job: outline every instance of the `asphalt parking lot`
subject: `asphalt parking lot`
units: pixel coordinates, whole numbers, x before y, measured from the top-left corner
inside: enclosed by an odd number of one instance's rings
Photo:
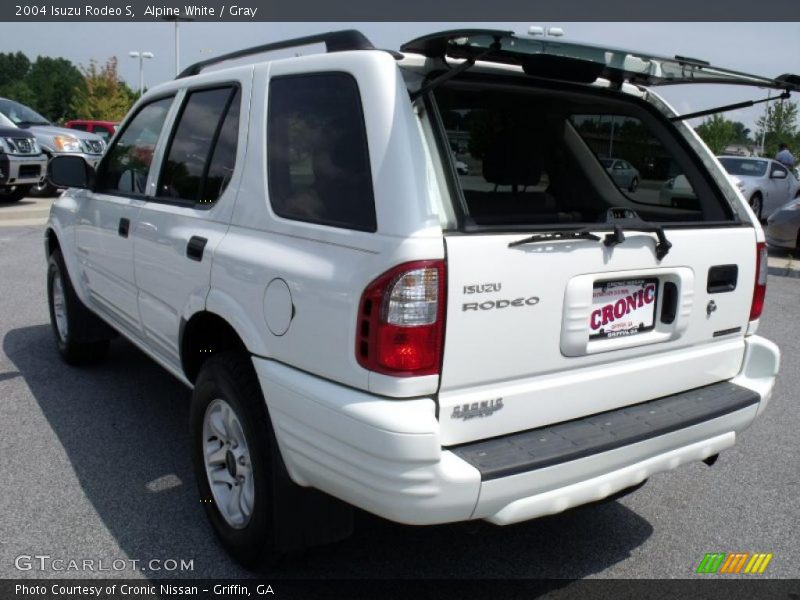
[[[68,367],[58,360],[46,309],[42,225],[50,201],[24,201],[18,205],[0,207],[0,411],[0,475],[5,491],[0,527],[0,577],[248,577],[216,543],[197,495],[188,449],[189,391],[127,342],[116,340],[108,362],[85,370]],[[291,578],[351,577],[356,578],[691,578],[706,552],[769,552],[775,555],[763,577],[800,578],[800,408],[798,394],[800,387],[800,280],[790,276],[793,258],[782,256],[780,264],[772,262],[766,308],[759,332],[779,344],[784,358],[774,397],[764,416],[711,468],[699,463],[653,477],[642,489],[622,500],[580,508],[563,514],[503,528],[480,522],[434,527],[404,527],[358,512],[355,533],[350,540],[291,558],[267,575]],[[193,571],[141,570],[71,572],[15,568],[18,556],[38,554],[65,559],[193,560]]]

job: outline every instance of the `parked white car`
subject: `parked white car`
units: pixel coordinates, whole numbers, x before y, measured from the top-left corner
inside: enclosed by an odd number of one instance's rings
[[[638,188],[640,181],[640,172],[626,160],[613,158],[606,158],[600,160],[606,170],[616,185],[633,193]]]
[[[243,51],[192,66],[174,81],[152,88],[134,106],[96,170],[79,157],[54,157],[49,166],[52,181],[71,188],[54,203],[46,231],[48,301],[54,335],[61,356],[72,365],[103,359],[115,332],[130,340],[192,390],[191,447],[200,498],[218,537],[237,559],[251,568],[294,548],[343,538],[351,529],[351,505],[401,523],[424,525],[482,518],[503,526],[633,490],[652,475],[694,461],[713,462],[767,406],[778,370],[779,350],[756,333],[765,298],[767,265],[763,231],[701,141],[650,88],[664,82],[705,81],[707,70],[677,60],[560,43],[554,56],[537,41],[498,30],[435,33],[403,45],[401,54],[377,50],[357,31],[334,32]],[[610,115],[619,115],[618,145],[627,131],[663,164],[684,175],[696,193],[696,206],[680,208],[632,200],[613,183],[598,159],[599,131]],[[224,67],[225,60],[310,43],[324,43],[330,52]],[[470,175],[459,174],[448,152],[457,143],[470,150]],[[781,81],[747,75],[745,84],[784,89]],[[742,75],[713,67],[707,77],[739,82]]]
[[[719,156],[719,160],[750,204],[756,215],[761,219],[766,219],[782,206],[800,196],[800,183],[793,172],[774,159],[743,157]]]
[[[685,175],[681,174],[670,178],[662,185],[659,191],[659,199],[661,204],[678,208],[686,208],[695,209],[699,206],[695,192]]]

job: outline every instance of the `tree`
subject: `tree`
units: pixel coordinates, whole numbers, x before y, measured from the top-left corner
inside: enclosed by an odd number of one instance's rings
[[[83,86],[84,80],[80,71],[69,61],[63,58],[53,58],[39,56],[32,65],[29,73],[26,82],[34,96],[34,100],[30,102],[30,106],[54,122],[62,122],[75,116],[71,109],[71,104],[77,88]]]
[[[751,130],[745,126],[742,122],[734,121],[732,124],[734,133],[733,142],[740,144],[751,144],[752,142],[750,136]]]
[[[104,65],[99,67],[96,61],[92,60],[88,67],[82,68],[84,81],[82,86],[75,87],[75,95],[71,107],[75,114],[84,119],[119,121],[125,116],[133,102],[135,95],[125,83],[120,80],[117,70],[117,57],[110,57]]]
[[[727,120],[719,114],[713,115],[696,128],[697,133],[704,141],[714,155],[720,154],[725,150],[726,146],[734,140],[735,136],[735,130],[733,122]]]
[[[33,93],[26,82],[26,79],[30,70],[30,61],[24,54],[20,52],[14,53],[0,53],[0,97],[5,97],[27,105],[34,97]]]
[[[23,79],[19,81],[13,82],[0,87],[0,97],[4,97],[29,106],[35,101],[35,95],[28,85]]]
[[[29,59],[20,51],[15,53],[0,53],[0,90],[3,90],[6,86],[20,83],[25,80],[30,70],[31,65]]]
[[[764,135],[764,156],[772,157],[777,153],[779,144],[784,142],[788,144],[797,143],[799,135],[797,123],[798,107],[796,103],[783,100],[773,102],[767,105],[766,114],[762,116],[756,121],[757,133],[757,139],[759,143]]]

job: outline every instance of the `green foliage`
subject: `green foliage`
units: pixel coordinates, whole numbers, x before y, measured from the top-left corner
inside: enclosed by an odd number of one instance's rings
[[[35,95],[27,83],[23,80],[17,80],[19,81],[12,82],[0,87],[0,97],[1,97],[10,99],[31,107],[36,98]]]
[[[59,123],[73,118],[74,113],[71,112],[70,105],[76,89],[83,86],[83,77],[78,69],[69,61],[63,58],[40,57],[33,64],[26,80],[35,98],[30,104],[31,108],[48,117],[51,121]]]
[[[742,144],[752,144],[752,140],[750,137],[751,130],[745,126],[742,122],[734,121],[732,123],[734,134],[733,143]]]
[[[15,53],[0,53],[0,95],[5,95],[6,86],[20,83],[26,78],[30,70],[31,65],[29,59],[20,51]]]
[[[800,131],[798,131],[798,107],[797,103],[782,100],[767,104],[766,114],[761,116],[756,122],[757,130],[757,138],[759,142],[766,131],[764,146],[764,156],[772,157],[777,153],[780,143],[786,142],[795,154],[800,144]]]
[[[8,98],[29,106],[53,122],[59,122],[71,118],[70,105],[76,86],[82,85],[83,79],[77,68],[69,61],[63,58],[55,58],[39,56],[33,64],[21,51],[16,53],[0,53],[0,96]]]
[[[88,66],[82,69],[84,82],[82,87],[76,89],[71,106],[73,112],[84,119],[119,121],[126,115],[136,96],[127,85],[120,81],[117,70],[117,57],[110,57],[102,67],[93,59]]]
[[[698,134],[708,146],[714,155],[721,154],[730,143],[734,141],[736,135],[734,123],[727,120],[719,114],[713,115],[696,128]]]

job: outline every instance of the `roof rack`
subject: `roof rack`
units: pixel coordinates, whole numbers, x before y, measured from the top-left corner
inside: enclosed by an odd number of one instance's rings
[[[319,43],[325,43],[327,53],[355,50],[371,50],[375,49],[370,40],[357,30],[350,29],[323,33],[248,48],[198,62],[184,69],[175,79],[178,79],[198,74],[206,67],[219,63],[261,53],[312,44]]]

